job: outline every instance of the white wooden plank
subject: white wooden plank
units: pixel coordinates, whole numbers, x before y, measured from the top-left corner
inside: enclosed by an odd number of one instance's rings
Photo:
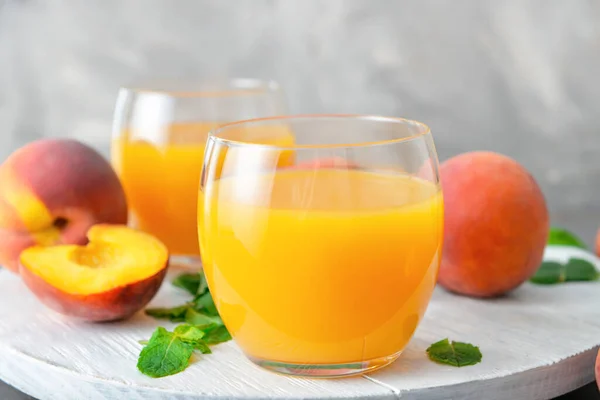
[[[548,286],[526,285],[508,296],[492,300],[479,300],[456,296],[437,288],[426,316],[410,345],[397,363],[368,377],[334,380],[311,380],[285,377],[261,370],[245,359],[233,342],[215,347],[214,354],[202,358],[181,374],[161,379],[151,379],[140,374],[134,366],[141,346],[136,341],[149,336],[158,323],[140,313],[128,321],[109,325],[78,323],[51,312],[38,303],[16,276],[2,270],[0,274],[0,378],[29,394],[43,400],[97,399],[102,400],[123,398],[148,400],[217,398],[222,399],[298,399],[321,398],[422,399],[501,399],[510,398],[549,399],[593,381],[593,364],[600,341],[600,283],[594,282]],[[426,359],[425,350],[431,343],[444,337],[479,344],[484,356],[483,362],[473,367],[455,368],[435,364]],[[186,299],[181,292],[165,284],[153,305],[174,305]],[[558,248],[547,251],[548,258],[564,259],[574,255],[586,257],[600,265],[595,257],[575,250]]]

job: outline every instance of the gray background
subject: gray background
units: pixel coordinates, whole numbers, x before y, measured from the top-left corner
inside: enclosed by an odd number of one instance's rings
[[[121,84],[160,77],[205,80],[214,77],[240,76],[277,79],[285,87],[293,113],[325,112],[372,113],[421,119],[432,127],[441,160],[466,150],[491,149],[514,157],[532,171],[547,195],[554,223],[575,229],[590,243],[600,220],[600,1],[586,0],[471,0],[438,1],[350,0],[101,0],[0,0],[0,161],[19,145],[43,136],[68,136],[82,139],[107,153],[116,91]]]
[[[419,1],[368,0],[213,0],[102,0],[0,0],[0,157],[4,157],[16,147],[41,136],[69,136],[79,138],[107,151],[116,92],[120,85],[156,77],[206,79],[215,76],[245,76],[277,79],[285,87],[293,112],[353,112],[403,116],[424,121],[432,126],[441,160],[466,150],[489,149],[511,155],[529,168],[542,185],[554,215],[562,221],[570,209],[600,206],[600,17],[600,2],[591,0]]]

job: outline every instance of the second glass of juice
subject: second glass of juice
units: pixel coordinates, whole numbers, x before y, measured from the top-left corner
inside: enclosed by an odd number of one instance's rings
[[[442,248],[443,222],[443,201],[438,175],[438,162],[431,134],[425,124],[401,119],[364,116],[324,116],[270,118],[232,123],[215,130],[209,139],[200,189],[198,221],[205,273],[219,312],[234,339],[252,361],[265,368],[282,373],[315,377],[343,376],[371,371],[391,363],[404,349],[421,321],[435,286]],[[253,143],[243,134],[261,130],[266,136],[284,127],[294,133],[296,142],[282,145]]]
[[[190,89],[193,85],[185,84],[162,87],[123,88],[119,93],[114,120],[111,156],[113,165],[123,184],[130,209],[130,224],[159,238],[168,248],[175,261],[192,266],[199,266],[199,250],[196,223],[198,186],[208,132],[221,124],[238,120],[285,114],[286,107],[282,92],[276,83],[247,79],[237,79],[203,84],[195,90]],[[284,145],[294,143],[290,131],[278,129],[277,131],[257,131],[249,141]]]

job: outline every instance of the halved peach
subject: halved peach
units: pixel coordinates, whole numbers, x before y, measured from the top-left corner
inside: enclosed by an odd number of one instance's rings
[[[27,286],[44,304],[60,313],[89,321],[109,321],[127,318],[142,308],[154,297],[164,278],[168,264],[168,251],[162,242],[150,235],[121,225],[98,224],[91,227],[87,234],[89,242],[86,246],[64,245],[46,247],[38,246],[31,247],[22,252],[20,258],[20,273]]]

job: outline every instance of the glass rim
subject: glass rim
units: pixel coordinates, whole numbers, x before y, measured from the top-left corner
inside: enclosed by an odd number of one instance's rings
[[[276,80],[264,80],[257,78],[247,78],[237,77],[235,78],[226,78],[204,79],[190,83],[191,80],[165,80],[157,81],[151,84],[138,84],[122,85],[119,90],[121,92],[127,92],[137,94],[156,94],[169,96],[177,98],[189,98],[234,97],[242,95],[252,95],[268,93],[276,93],[282,91],[281,85]]]
[[[229,146],[248,147],[258,147],[281,150],[310,149],[325,149],[367,147],[386,145],[404,142],[408,142],[427,135],[431,132],[429,126],[424,123],[414,120],[398,117],[392,117],[364,114],[299,114],[295,115],[287,115],[249,119],[231,122],[219,126],[209,132],[208,136],[208,140]],[[303,120],[348,120],[381,122],[402,125],[410,125],[417,126],[421,131],[404,137],[390,139],[338,144],[333,143],[317,144],[271,145],[273,144],[255,143],[230,139],[219,136],[220,133],[234,127],[272,121]]]

